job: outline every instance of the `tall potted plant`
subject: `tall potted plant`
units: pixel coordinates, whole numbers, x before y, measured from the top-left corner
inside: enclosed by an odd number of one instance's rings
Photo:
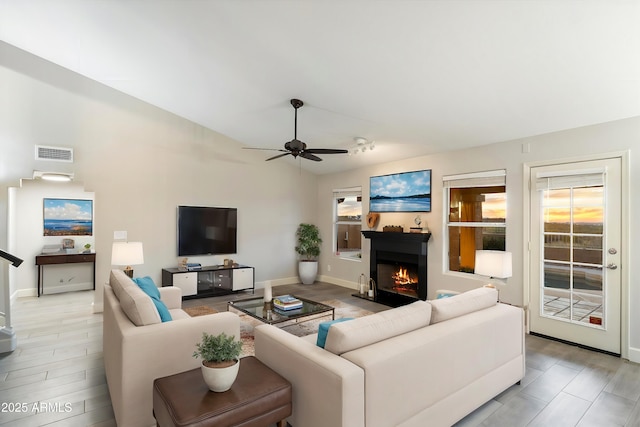
[[[211,391],[218,392],[223,392],[230,389],[237,376],[239,369],[239,358],[242,348],[242,341],[236,341],[234,336],[229,336],[224,333],[214,336],[203,332],[201,342],[196,344],[196,350],[193,354],[193,357],[199,357],[203,360],[201,365],[203,378]]]
[[[303,284],[313,284],[316,278],[318,270],[318,263],[317,259],[320,254],[322,241],[318,227],[312,224],[301,223],[296,231],[297,243],[295,250],[300,256],[298,269],[300,278]]]

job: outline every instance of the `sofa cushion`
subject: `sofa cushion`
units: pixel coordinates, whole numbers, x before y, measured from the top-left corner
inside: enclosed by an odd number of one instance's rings
[[[431,314],[431,305],[424,301],[417,301],[411,304],[355,319],[351,321],[334,324],[329,330],[325,345],[325,349],[337,355],[387,339],[394,336],[403,334],[429,325]]]
[[[449,297],[430,301],[432,309],[431,318],[431,324],[433,324],[454,318],[466,314],[487,308],[497,304],[498,293],[495,288],[482,287]]]
[[[144,292],[123,272],[119,270],[112,270],[110,276],[110,284],[119,301],[121,309],[136,326],[142,326],[161,322],[160,316],[152,299]]]
[[[172,321],[187,319],[190,319],[191,317],[190,315],[181,309],[169,309],[170,314],[172,318]]]

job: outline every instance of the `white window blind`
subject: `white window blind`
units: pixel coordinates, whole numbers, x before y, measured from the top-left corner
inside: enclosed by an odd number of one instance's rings
[[[355,187],[351,188],[339,189],[334,189],[333,192],[333,197],[336,198],[340,198],[353,197],[355,196],[360,197],[362,193],[361,187]]]
[[[558,189],[580,187],[591,187],[604,185],[604,171],[598,171],[587,170],[580,172],[573,171],[565,173],[559,172],[551,174],[538,174],[536,177],[536,181],[535,186],[538,191]]]
[[[485,187],[502,186],[506,185],[506,170],[493,170],[495,171],[490,171],[475,173],[445,176],[443,178],[443,188],[457,188],[480,187]]]

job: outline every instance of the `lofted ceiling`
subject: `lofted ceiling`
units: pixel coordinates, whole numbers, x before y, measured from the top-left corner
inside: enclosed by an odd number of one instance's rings
[[[353,149],[356,136],[375,142],[375,149],[353,155],[324,155],[322,163],[288,157],[271,161],[276,168],[281,161],[296,164],[321,175],[414,156],[487,144],[640,115],[640,2],[636,0],[427,1],[383,0],[36,0],[22,1],[0,0],[0,40],[233,138],[246,147],[280,148],[293,137],[293,109],[288,100],[299,97],[305,104],[298,113],[298,138],[313,148]],[[272,157],[273,151],[252,151],[252,156]]]

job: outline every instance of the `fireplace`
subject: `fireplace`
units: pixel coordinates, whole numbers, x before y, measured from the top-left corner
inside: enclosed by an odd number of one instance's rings
[[[427,294],[427,243],[430,237],[430,233],[410,233],[362,231],[363,235],[371,241],[370,264],[370,277],[374,279],[376,285],[374,301],[393,306],[398,306],[408,304],[417,300],[426,300]]]

